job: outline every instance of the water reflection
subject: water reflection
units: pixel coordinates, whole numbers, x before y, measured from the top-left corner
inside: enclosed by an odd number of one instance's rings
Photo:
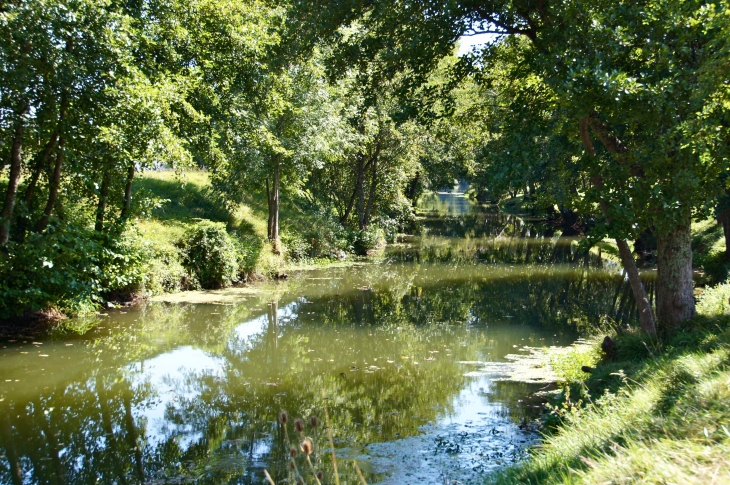
[[[150,304],[140,310],[110,314],[100,328],[82,338],[3,342],[0,356],[0,484],[25,483],[262,483],[265,467],[279,483],[292,482],[287,437],[297,437],[290,423],[286,433],[276,416],[282,408],[295,417],[317,416],[323,423],[323,391],[328,403],[343,482],[357,483],[350,459],[360,462],[369,483],[434,483],[449,479],[478,484],[487,471],[520,458],[534,438],[516,426],[532,409],[521,400],[538,386],[527,383],[492,382],[488,377],[467,377],[468,368],[459,362],[500,360],[522,346],[566,345],[576,338],[580,326],[604,317],[632,319],[630,291],[620,275],[597,256],[577,252],[574,241],[539,224],[476,209],[465,217],[433,221],[424,236],[387,250],[379,262],[355,267],[303,272],[270,291],[230,305]],[[325,483],[332,483],[332,467],[322,425],[304,430],[316,443],[312,464],[325,473]]]

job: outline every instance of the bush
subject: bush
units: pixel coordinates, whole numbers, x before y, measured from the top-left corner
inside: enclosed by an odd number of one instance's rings
[[[282,232],[281,239],[286,247],[286,251],[290,259],[294,261],[300,261],[311,258],[343,259],[352,249],[348,231],[332,216],[323,212],[319,212],[307,220],[306,229],[302,231],[288,231]]]
[[[104,300],[103,295],[118,291],[134,292],[141,286],[144,273],[143,260],[138,241],[134,234],[123,230],[100,233],[84,226],[70,225],[52,227],[44,233],[31,233],[24,243],[8,242],[0,253],[0,318],[7,318],[20,315],[27,311],[39,311],[54,308],[69,315],[82,315],[94,311]]]
[[[263,240],[255,236],[234,237],[233,240],[236,250],[236,257],[238,268],[238,279],[241,281],[247,281],[257,273],[261,254],[265,245]]]
[[[281,241],[284,245],[286,249],[286,253],[292,261],[297,261],[305,260],[313,255],[313,246],[305,240],[303,236],[297,233],[283,233],[281,236]]]
[[[706,289],[700,297],[697,306],[697,313],[706,316],[714,316],[730,314],[730,283],[726,282]]]
[[[145,258],[147,265],[144,281],[144,290],[149,295],[171,292],[199,289],[200,285],[196,276],[183,265],[181,249],[164,244],[158,245],[147,241],[145,245]]]
[[[376,249],[384,243],[385,238],[383,230],[375,226],[371,226],[363,230],[353,231],[351,234],[351,245],[356,255],[366,255],[371,250]]]
[[[238,279],[239,260],[235,244],[227,232],[224,224],[207,221],[202,221],[195,226],[188,230],[180,243],[183,257],[183,265],[195,276],[202,287],[208,289],[213,289],[227,286]]]

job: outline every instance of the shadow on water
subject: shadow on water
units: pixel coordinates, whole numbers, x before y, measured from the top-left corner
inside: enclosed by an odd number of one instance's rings
[[[617,268],[596,256],[577,252],[574,238],[564,238],[541,223],[500,215],[491,210],[470,210],[465,216],[442,216],[426,222],[427,234],[389,248],[380,260],[363,266],[301,272],[287,282],[229,304],[150,304],[138,310],[110,312],[98,329],[78,338],[62,337],[41,341],[20,340],[0,342],[0,484],[172,483],[261,484],[265,467],[279,483],[293,483],[287,440],[300,441],[290,421],[285,432],[276,415],[284,409],[293,417],[318,416],[320,425],[303,430],[316,443],[312,465],[324,471],[326,484],[334,482],[324,427],[322,392],[326,393],[343,482],[358,481],[350,460],[358,460],[369,483],[442,483],[446,479],[479,484],[486,472],[523,458],[526,448],[537,439],[517,425],[535,411],[522,401],[540,385],[494,381],[487,376],[471,377],[465,361],[501,361],[524,346],[567,345],[577,338],[580,328],[604,317],[633,319],[630,294]],[[300,454],[297,458],[298,470],[305,476],[307,467]]]

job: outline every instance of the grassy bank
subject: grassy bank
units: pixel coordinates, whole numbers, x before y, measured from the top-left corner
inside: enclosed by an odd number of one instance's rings
[[[353,259],[356,255],[379,243],[379,234],[373,235],[373,241],[362,241],[360,235],[347,230],[329,216],[302,206],[301,199],[284,194],[280,210],[281,242],[277,252],[267,238],[267,205],[263,196],[252,195],[237,204],[226,203],[212,191],[207,172],[188,172],[180,175],[170,171],[146,172],[137,181],[135,187],[139,194],[155,202],[148,217],[138,221],[136,227],[143,242],[153,252],[146,259],[149,265],[143,289],[149,295],[182,290],[221,287],[236,283],[270,278],[294,269],[331,264]],[[229,276],[208,281],[201,274],[203,261],[195,261],[190,247],[196,244],[203,244],[198,259],[204,260],[210,259],[212,249],[228,244],[230,254],[220,255],[217,265],[219,269],[230,262]],[[209,228],[201,240],[190,241],[201,228]]]
[[[698,305],[698,317],[683,330],[663,339],[655,340],[630,332],[614,334],[616,349],[612,356],[606,356],[600,349],[600,341],[595,342],[593,351],[566,357],[556,363],[565,380],[563,389],[546,418],[548,434],[542,445],[534,450],[531,459],[490,478],[488,484],[614,484],[637,483],[675,484],[696,483],[730,483],[730,303],[730,283],[705,290]],[[593,373],[582,372],[582,364],[594,367]]]

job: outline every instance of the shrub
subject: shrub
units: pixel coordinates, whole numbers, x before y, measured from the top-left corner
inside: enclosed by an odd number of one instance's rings
[[[238,268],[238,279],[241,281],[246,281],[252,278],[258,271],[258,267],[262,251],[265,246],[264,242],[261,238],[254,236],[233,237],[233,242],[236,249],[236,257]]]
[[[183,265],[195,276],[202,287],[208,289],[221,288],[229,285],[238,279],[238,258],[235,244],[227,232],[224,224],[207,221],[202,221],[187,231],[180,244],[183,257]]]
[[[282,233],[281,240],[286,249],[286,253],[292,261],[297,261],[305,260],[313,255],[313,246],[305,240],[303,236],[297,233]]]
[[[363,230],[353,231],[351,234],[351,245],[356,255],[366,255],[369,251],[377,248],[381,246],[385,239],[383,231],[379,227],[371,226]]]
[[[84,226],[69,224],[52,227],[44,233],[31,233],[24,243],[8,242],[0,253],[0,319],[17,316],[27,311],[38,311],[53,308],[70,315],[82,315],[94,311],[104,299],[103,295],[112,292],[138,290],[143,280],[143,259],[136,236],[120,227],[118,231],[100,233]]]
[[[147,241],[145,245],[145,257],[147,265],[144,283],[144,289],[147,294],[153,295],[168,292],[199,289],[200,285],[195,274],[191,273],[183,264],[180,248],[163,244],[159,245]]]
[[[709,316],[716,316],[730,313],[730,283],[726,282],[706,289],[700,297],[697,306],[697,312],[702,315]]]

